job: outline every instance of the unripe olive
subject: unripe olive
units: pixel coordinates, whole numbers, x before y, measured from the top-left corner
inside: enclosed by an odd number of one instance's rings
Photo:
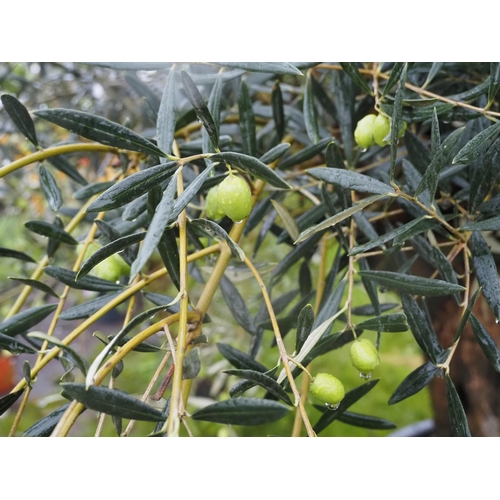
[[[206,204],[205,208],[207,217],[213,220],[218,220],[223,218],[225,214],[221,208],[218,199],[218,186],[215,186],[208,191],[206,198]]]
[[[367,339],[359,339],[354,341],[351,347],[350,352],[351,361],[354,367],[359,370],[363,374],[369,374],[379,365],[379,357],[377,349],[371,340]]]
[[[390,142],[383,139],[389,134],[391,126],[389,120],[385,115],[379,114],[376,118],[373,123],[373,134],[374,142],[379,146],[384,146]]]
[[[238,222],[246,218],[250,213],[252,209],[252,198],[250,189],[245,180],[232,174],[230,174],[223,182],[219,184],[217,194],[219,205],[223,212],[234,222]]]
[[[103,279],[115,282],[123,275],[127,275],[130,271],[130,267],[118,254],[114,254],[109,257],[95,266],[90,272],[89,274],[97,277]],[[84,262],[101,247],[93,241],[87,248],[83,261]],[[83,247],[83,243],[77,246],[77,252],[81,251]]]
[[[376,117],[377,116],[373,114],[367,115],[358,122],[356,128],[354,132],[354,137],[356,142],[358,146],[364,149],[374,145],[373,127]]]
[[[327,373],[318,373],[313,380],[310,386],[310,392],[318,399],[326,404],[334,406],[339,404],[343,399],[345,395],[345,390],[341,381],[332,375]]]

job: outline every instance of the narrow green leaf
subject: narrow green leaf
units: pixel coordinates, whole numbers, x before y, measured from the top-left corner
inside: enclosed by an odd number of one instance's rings
[[[64,413],[65,413],[69,406],[69,403],[65,405],[52,412],[34,424],[25,431],[23,432],[22,437],[49,437]]]
[[[239,399],[231,399],[211,404],[194,413],[191,417],[195,420],[207,421],[233,425],[258,425],[270,423],[278,420],[286,416],[289,410],[287,407],[280,403],[270,400],[251,398],[241,398]]]
[[[216,343],[217,347],[222,356],[228,360],[235,368],[240,369],[248,369],[264,373],[268,369],[262,365],[253,358],[247,354],[243,352],[238,350],[227,344],[221,343]]]
[[[432,247],[432,251],[434,259],[435,264],[441,275],[444,280],[451,283],[458,284],[458,278],[456,272],[455,272],[451,263],[438,247]],[[460,304],[461,300],[460,294],[456,293],[454,295],[457,304]]]
[[[361,75],[357,66],[355,63],[339,62],[342,68],[359,88],[370,95],[373,95],[373,92],[368,85],[362,75]]]
[[[479,287],[470,299],[466,309],[462,315],[461,320],[458,327],[454,337],[453,342],[454,344],[460,338],[462,334],[467,322],[469,319],[478,297],[481,290]],[[500,367],[500,363],[498,366]],[[472,320],[471,323],[472,325]]]
[[[286,123],[285,119],[283,99],[279,80],[275,80],[271,94],[271,101],[273,118],[277,135],[278,141],[282,140],[284,135]],[[261,160],[265,163],[269,163],[268,161],[264,161],[261,157]]]
[[[279,163],[279,169],[282,170],[289,169],[294,166],[301,164],[312,158],[323,151],[324,148],[332,141],[332,137],[327,137],[322,139],[316,144],[311,145],[306,147],[300,151],[286,158]]]
[[[84,319],[89,317],[111,301],[112,300],[119,296],[123,292],[119,292],[106,294],[80,304],[70,308],[62,312],[59,318],[67,321],[80,319]]]
[[[239,245],[234,242],[223,228],[216,223],[212,221],[205,219],[195,219],[190,222],[190,224],[203,230],[213,234],[220,239],[224,240],[228,245],[234,258],[237,258],[243,262],[245,258],[245,254]]]
[[[86,276],[76,281],[77,273],[69,270],[54,266],[47,266],[43,269],[45,273],[72,288],[79,289],[102,292],[119,290],[123,290],[123,285],[106,280],[91,276]]]
[[[122,237],[100,248],[87,259],[82,265],[77,274],[77,280],[79,280],[85,276],[97,265],[116,253],[120,252],[131,245],[144,240],[146,233],[142,232]]]
[[[264,388],[272,394],[287,404],[293,406],[292,402],[286,391],[271,377],[258,371],[241,369],[243,370],[237,370],[231,369],[229,370],[224,370],[224,373],[246,379]]]
[[[415,198],[416,197],[428,188],[430,199],[433,200],[437,187],[440,173],[442,166],[442,159],[440,139],[439,123],[436,111],[435,107],[432,119],[431,142],[432,142],[431,155],[431,161],[424,174],[421,181],[414,194]]]
[[[338,282],[333,291],[328,294],[321,303],[320,309],[314,322],[313,327],[315,329],[319,327],[326,321],[333,316],[337,314],[344,294],[345,287],[348,281],[344,278]],[[326,329],[325,332],[329,332]]]
[[[167,225],[169,225],[176,221],[180,214],[187,206],[198,193],[208,178],[211,174],[213,170],[213,166],[207,168],[192,181],[183,192],[175,201]]]
[[[243,152],[247,155],[255,157],[257,152],[255,120],[252,104],[247,84],[243,79],[240,86],[238,105],[239,113],[239,124],[242,138],[243,148]]]
[[[447,165],[451,163],[454,152],[457,145],[462,135],[465,130],[465,126],[464,126],[457,129],[452,132],[446,137],[442,143],[442,165]]]
[[[0,333],[12,337],[24,332],[31,328],[39,323],[49,315],[57,308],[57,304],[50,304],[42,306],[34,307],[14,315],[0,323]]]
[[[271,149],[262,156],[261,155],[260,160],[262,163],[269,164],[279,159],[290,147],[290,143],[283,143],[279,144]]]
[[[415,295],[432,296],[441,296],[448,295],[466,290],[462,286],[439,280],[420,277],[385,271],[359,271],[358,274],[371,280],[383,286],[402,292],[410,293]]]
[[[195,378],[200,373],[201,367],[200,348],[194,348],[184,357],[183,362],[183,367],[182,380],[191,380]]]
[[[107,181],[103,182],[96,182],[85,186],[73,193],[73,198],[77,200],[86,200],[91,197],[106,190],[112,186],[117,182],[115,181]]]
[[[394,86],[399,80],[402,71],[406,63],[400,62],[396,62],[393,67],[390,74],[389,78],[386,83],[382,92],[382,98],[384,98],[387,94]]]
[[[13,258],[27,262],[34,263],[36,262],[33,258],[22,252],[21,252],[11,249],[3,247],[0,247],[0,258],[4,257],[7,258]]]
[[[223,276],[220,282],[220,288],[224,299],[236,322],[252,335],[256,334],[257,329],[245,303],[245,301],[231,281],[227,277]]]
[[[239,153],[233,152],[223,152],[211,156],[211,160],[218,161],[222,160],[227,162],[262,180],[279,189],[289,189],[292,187],[276,173],[265,164],[256,158]]]
[[[456,389],[448,373],[446,376],[446,391],[452,431],[455,437],[471,437],[466,415],[458,394]]]
[[[6,350],[13,354],[21,354],[25,353],[30,354],[36,354],[38,351],[30,346],[18,341],[10,336],[0,333],[0,350]]]
[[[500,122],[497,122],[473,137],[458,153],[453,160],[453,164],[462,163],[470,163],[476,159],[485,152],[493,144],[500,134]]]
[[[500,215],[484,220],[478,221],[473,222],[465,225],[459,228],[460,231],[496,231],[500,230]]]
[[[123,149],[151,154],[161,157],[166,156],[165,153],[148,140],[142,137],[131,130],[121,125],[101,117],[96,116],[88,113],[67,109],[56,108],[56,109],[39,110],[34,112],[35,115],[62,127],[88,139],[94,140],[102,144]]]
[[[143,195],[155,186],[159,185],[173,175],[178,168],[177,162],[169,162],[167,163],[158,165],[133,174],[112,186],[103,193],[89,205],[86,212],[96,212],[105,211],[120,207],[127,204]]]
[[[500,63],[496,62],[490,62],[490,79],[488,91],[488,106],[492,104],[493,102],[499,87],[500,87]]]
[[[426,80],[424,84],[423,88],[426,88],[439,72],[443,66],[445,62],[433,62],[430,70]]]
[[[15,392],[6,395],[2,397],[0,397],[0,416],[4,414],[19,398],[23,393],[25,391],[22,389]]]
[[[123,418],[136,420],[151,421],[155,422],[158,421],[166,420],[166,415],[127,393],[121,390],[95,386],[85,387],[85,384],[65,383],[60,385],[66,394],[78,401],[89,409]]]
[[[88,363],[73,349],[56,338],[40,332],[32,332],[27,335],[31,338],[35,338],[56,346],[63,350],[71,359],[80,370],[85,377],[88,367]]]
[[[345,412],[339,416],[338,420],[346,424],[364,428],[380,430],[384,430],[393,429],[397,427],[394,423],[382,418],[364,415],[359,414],[350,412]]]
[[[300,234],[298,239],[293,243],[297,244],[307,239],[313,234],[328,228],[339,223],[340,222],[351,216],[355,213],[363,209],[380,199],[387,196],[391,196],[391,193],[385,193],[383,194],[369,197],[364,199],[357,204],[337,214],[314,226],[307,229]]]
[[[251,72],[259,72],[276,74],[295,75],[302,75],[301,71],[291,63],[287,62],[217,62],[216,64],[229,67],[241,69]]]
[[[274,200],[271,200],[271,203],[281,219],[286,230],[294,242],[299,236],[299,230],[295,221],[295,220],[291,215],[286,208]]]
[[[424,174],[426,169],[431,161],[431,156],[429,150],[421,140],[420,138],[415,135],[408,129],[404,136],[404,143],[408,152],[408,156],[412,166],[422,175]],[[406,176],[405,162],[405,158],[403,161],[403,167]]]
[[[391,183],[394,183],[397,158],[397,152],[399,139],[398,135],[401,127],[402,127],[402,103],[405,87],[408,64],[406,63],[402,72],[398,83],[392,115],[390,137],[390,175]]]
[[[373,389],[380,379],[374,379],[367,382],[346,393],[344,398],[337,409],[332,411],[333,410],[326,409],[314,427],[314,431],[318,434],[320,433],[334,421],[339,418],[346,410]]]
[[[24,105],[14,96],[8,94],[4,94],[0,97],[5,110],[16,126],[19,130],[30,142],[36,146],[38,146],[38,142],[35,129],[34,124],[28,111]]]
[[[305,124],[307,133],[312,143],[317,144],[320,138],[318,128],[316,109],[314,105],[314,100],[311,81],[312,75],[311,70],[308,70],[306,74],[306,79],[304,91],[303,111]]]
[[[419,232],[423,222],[425,221],[426,223],[433,222],[433,219],[428,219],[427,216],[423,216],[418,218],[391,231],[389,231],[365,244],[356,246],[351,249],[348,255],[353,256],[367,251],[378,246],[382,246],[386,243],[396,238],[403,242],[415,235],[412,230],[415,229]],[[402,244],[395,241],[394,245]],[[427,230],[423,228],[422,231]]]
[[[62,205],[62,195],[60,190],[54,178],[46,168],[42,164],[39,169],[39,173],[40,183],[43,192],[49,204],[49,206],[53,211],[57,212]]]
[[[307,169],[307,173],[318,179],[328,183],[340,186],[343,188],[353,190],[364,193],[379,194],[387,195],[388,194],[394,194],[394,189],[390,186],[371,177],[351,171],[343,169],[326,167],[316,167],[314,168]]]
[[[129,231],[133,231],[134,229],[119,231],[109,224],[104,221],[98,219],[94,219],[94,223],[98,226],[100,232],[100,236],[103,235],[105,240],[109,243],[118,239],[124,234]],[[122,257],[130,266],[135,259],[137,252],[134,248],[130,247],[126,247],[123,251]]]
[[[224,75],[222,68],[218,74],[209,97],[208,105],[208,109],[213,119],[218,134],[220,130],[220,108]],[[216,150],[205,127],[202,130],[202,153],[214,153]],[[211,166],[211,160],[205,159],[206,166]]]
[[[157,247],[161,258],[168,272],[169,277],[176,288],[180,291],[180,260],[175,233],[175,229],[166,229],[161,237]]]
[[[413,335],[417,343],[424,353],[435,363],[437,363],[438,356],[443,352],[443,350],[438,341],[435,333],[428,323],[422,311],[411,294],[403,293],[401,298],[404,311],[407,317],[408,324]]]
[[[174,64],[168,73],[158,113],[157,126],[157,135],[158,147],[167,154],[171,154],[173,141],[174,139],[176,115],[175,104],[175,82],[176,76]]]
[[[56,252],[59,248],[61,243],[56,239],[49,237],[47,244],[47,248],[46,252],[48,257],[52,259]],[[61,219],[57,216],[54,218],[53,225],[60,230],[64,230],[64,225]]]
[[[352,314],[356,316],[372,316],[376,314],[376,310],[372,304],[367,304],[367,305],[355,307],[352,310]],[[399,305],[395,303],[384,303],[380,304],[380,308],[381,312],[385,312],[389,310],[393,309]]]
[[[88,184],[87,180],[83,177],[73,165],[67,160],[65,156],[61,155],[59,156],[54,156],[47,159],[48,162],[58,170],[62,172],[69,177],[79,184],[83,186]]]
[[[395,404],[417,393],[430,383],[432,380],[441,369],[437,367],[431,362],[427,362],[409,374],[397,388],[389,399],[388,404],[390,405]]]
[[[45,293],[57,298],[60,298],[58,294],[48,285],[40,281],[34,279],[19,277],[15,277],[9,276],[8,278],[14,281],[17,281],[24,284],[25,286],[29,286],[33,288],[44,292]]]
[[[486,357],[496,371],[500,373],[500,352],[496,343],[488,332],[475,316],[471,313],[470,320],[474,335],[478,343]]]
[[[177,177],[178,173],[175,173],[164,192],[161,200],[156,208],[155,213],[147,231],[143,243],[135,260],[131,267],[129,283],[134,280],[156,248],[159,242],[162,237],[167,225],[170,221],[172,210],[174,203],[174,198],[177,188]]]
[[[485,198],[490,191],[498,176],[498,165],[500,161],[500,139],[497,139],[482,157],[477,161],[475,165],[471,166],[470,180],[469,213],[474,214]]]
[[[205,128],[215,149],[217,150],[219,143],[218,130],[204,100],[192,78],[183,70],[181,70],[181,76],[183,85],[187,96],[196,113],[198,118]]]
[[[120,331],[113,339],[117,337],[122,337],[132,331],[136,327],[146,321],[150,321],[160,312],[166,311],[173,303],[177,302],[177,298],[169,298],[172,299],[163,304],[158,305],[157,307],[151,308],[139,314],[130,320]],[[118,342],[120,338],[118,338],[113,342]]]
[[[295,352],[299,352],[310,334],[312,330],[314,322],[314,311],[311,305],[307,304],[300,312],[297,321],[296,333]]]
[[[404,332],[408,330],[408,323],[405,314],[399,313],[383,315],[371,318],[356,325],[356,328],[364,330],[380,331],[385,332]]]
[[[74,239],[71,235],[62,229],[55,225],[49,223],[45,221],[37,220],[32,220],[34,221],[29,221],[24,224],[27,229],[31,231],[41,235],[69,245],[77,245],[78,241]]]
[[[494,314],[496,319],[500,320],[500,286],[497,268],[494,259],[486,242],[480,232],[474,231],[471,236],[470,241],[473,267],[484,297],[487,303]]]

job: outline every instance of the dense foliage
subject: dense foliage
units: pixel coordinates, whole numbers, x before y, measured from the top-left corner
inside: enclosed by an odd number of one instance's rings
[[[24,226],[33,242],[32,249],[19,249],[5,238],[0,249],[1,267],[15,263],[18,276],[2,274],[4,295],[17,286],[0,323],[0,348],[14,355],[25,355],[24,376],[0,402],[0,412],[18,410],[10,433],[30,436],[67,435],[85,409],[101,412],[97,433],[109,414],[118,435],[130,435],[135,420],[153,422],[143,433],[172,436],[204,430],[198,422],[264,427],[285,418],[282,435],[319,435],[335,421],[372,429],[391,429],[395,425],[380,416],[352,412],[350,407],[377,389],[380,345],[409,329],[426,359],[401,381],[387,403],[396,404],[416,394],[437,377],[444,377],[453,435],[470,436],[466,413],[449,368],[467,325],[490,365],[500,373],[500,351],[473,307],[481,295],[497,321],[500,317],[500,285],[490,236],[500,229],[498,175],[500,132],[497,92],[500,82],[500,64],[414,63],[97,63],[93,65],[36,65],[38,76],[7,63],[0,67],[2,156],[0,171],[2,211],[30,208]],[[21,425],[26,404],[49,365],[60,363],[64,369],[58,390],[69,401],[37,421]],[[429,301],[453,296],[462,316],[451,343],[444,345],[434,329]],[[346,391],[336,367],[315,379],[318,361],[349,345],[353,371],[361,375],[358,386]],[[156,367],[148,388],[134,389],[133,381],[116,388],[120,380],[148,365],[150,359]],[[120,313],[121,327],[104,335],[93,325],[114,309]],[[231,321],[224,325],[210,316],[223,300]],[[224,329],[223,342],[214,342],[204,330],[214,333]],[[57,336],[59,324],[72,321],[69,333]],[[86,336],[86,349],[73,347]],[[28,140],[14,140],[17,131]],[[248,282],[257,283],[257,297]]]

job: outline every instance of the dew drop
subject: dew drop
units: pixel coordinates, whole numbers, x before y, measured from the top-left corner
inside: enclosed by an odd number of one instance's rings
[[[498,324],[500,323],[500,319],[496,318],[498,319],[495,319],[495,323]]]
[[[243,221],[243,219],[241,220],[233,222],[238,225],[242,223]]]
[[[370,379],[372,375],[371,372],[367,373],[364,373],[360,372],[360,378],[365,379],[363,380],[368,380]]]
[[[327,404],[326,402],[325,407],[326,405],[327,409],[333,411],[339,408],[340,404],[341,403],[335,404]]]
[[[361,151],[361,153],[363,153],[367,152],[368,148],[363,148],[359,151]]]

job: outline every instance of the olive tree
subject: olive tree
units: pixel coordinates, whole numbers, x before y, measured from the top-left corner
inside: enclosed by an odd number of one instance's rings
[[[240,426],[259,426],[265,436],[271,423],[283,420],[282,436],[319,435],[336,421],[374,429],[394,428],[386,418],[349,411],[351,406],[377,389],[380,345],[409,329],[422,353],[421,365],[399,381],[387,404],[396,405],[430,385],[438,435],[500,435],[500,408],[498,404],[500,291],[494,233],[500,229],[498,89],[500,82],[500,64],[412,63],[112,63],[60,66],[83,85],[85,99],[48,99],[22,103],[31,82],[2,95],[4,127],[15,127],[27,139],[22,156],[2,162],[0,177],[5,184],[42,194],[40,215],[24,224],[44,253],[39,260],[2,242],[1,261],[22,260],[25,274],[6,281],[2,288],[20,287],[0,325],[0,349],[31,358],[12,391],[0,399],[0,412],[16,410],[10,435],[66,437],[85,410],[100,412],[97,435],[109,415],[118,435],[129,436],[136,421],[152,422],[145,434],[168,437],[203,432],[203,422]],[[58,390],[68,402],[34,422],[23,415],[32,390],[54,362],[65,367]],[[318,372],[318,362],[343,346],[360,376],[358,386],[346,391],[339,371]],[[131,357],[137,351],[157,368],[138,396],[128,386],[115,387],[128,372],[132,377],[147,363]],[[116,308],[121,312],[121,327],[104,335],[93,325]],[[222,306],[230,316],[224,342],[214,342],[207,333],[225,327],[210,312]],[[73,347],[81,336],[94,346],[92,354]],[[258,297],[247,283],[234,277],[245,271],[257,285]],[[73,325],[62,338],[54,335],[65,320]],[[28,172],[37,176],[39,187],[25,182]],[[361,290],[365,303],[357,304],[354,296]],[[14,200],[4,197],[4,208]]]

